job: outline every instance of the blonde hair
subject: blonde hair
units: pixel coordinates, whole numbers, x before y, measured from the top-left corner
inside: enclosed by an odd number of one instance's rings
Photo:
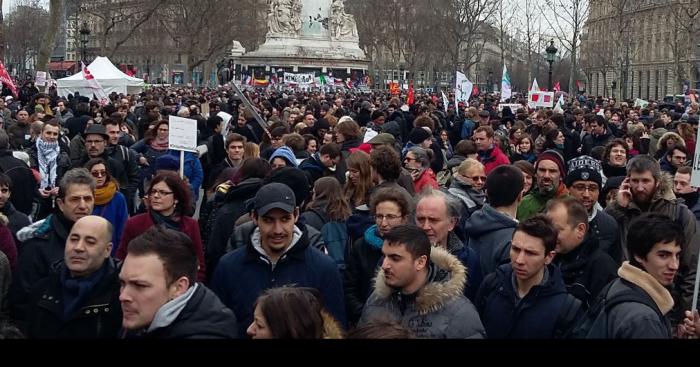
[[[457,171],[460,175],[465,176],[467,171],[471,169],[472,167],[476,167],[480,166],[483,170],[484,169],[484,165],[480,162],[479,161],[472,158],[468,158],[461,162],[461,163],[458,167]]]
[[[260,149],[258,145],[252,142],[246,142],[244,145],[244,151],[243,158],[244,160],[249,159],[259,158],[260,156]]]

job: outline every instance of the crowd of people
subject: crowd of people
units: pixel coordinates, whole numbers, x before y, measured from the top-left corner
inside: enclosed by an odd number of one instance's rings
[[[108,105],[77,94],[62,98],[53,92],[0,98],[0,317],[2,334],[36,338],[486,338],[498,339],[605,338],[693,338],[700,335],[700,315],[691,309],[699,249],[700,191],[691,184],[700,106],[696,103],[656,104],[641,108],[610,99],[581,96],[568,102],[562,111],[528,109],[524,102],[515,112],[490,95],[473,96],[469,104],[418,92],[414,104],[383,92],[287,92],[247,90],[243,96],[226,86],[214,89],[154,88],[136,95],[111,95]],[[173,151],[169,144],[169,115],[197,120],[198,153]]]

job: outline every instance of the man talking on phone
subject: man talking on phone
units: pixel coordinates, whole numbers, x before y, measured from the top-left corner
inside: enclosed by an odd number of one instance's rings
[[[683,227],[686,243],[682,246],[683,250],[681,254],[680,268],[671,290],[676,304],[670,315],[672,320],[677,322],[681,319],[680,310],[689,310],[692,301],[700,241],[696,231],[696,219],[690,210],[683,204],[678,202],[673,194],[670,182],[662,177],[660,166],[658,162],[648,155],[639,155],[628,162],[627,169],[627,176],[620,186],[615,203],[605,209],[618,223],[620,230],[621,245],[623,253],[623,260],[629,260],[626,241],[630,222],[643,213],[652,212],[666,215]]]

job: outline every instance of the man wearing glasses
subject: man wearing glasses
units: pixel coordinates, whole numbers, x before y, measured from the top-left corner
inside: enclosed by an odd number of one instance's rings
[[[620,265],[622,255],[620,243],[619,228],[617,223],[613,217],[603,211],[603,209],[598,200],[602,185],[601,166],[600,162],[589,156],[581,156],[570,161],[567,176],[566,183],[569,190],[569,194],[584,206],[588,215],[588,234],[598,245],[602,251],[607,253]]]
[[[106,163],[108,170],[114,178],[118,181],[121,188],[125,188],[129,187],[129,180],[123,163],[109,156],[106,149],[109,144],[110,137],[107,133],[105,126],[100,124],[90,124],[83,135],[85,142],[86,154],[82,157],[80,167],[82,167],[89,159],[98,158],[103,159]]]

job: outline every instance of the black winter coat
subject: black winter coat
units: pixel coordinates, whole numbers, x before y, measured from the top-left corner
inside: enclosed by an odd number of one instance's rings
[[[565,284],[568,292],[579,299],[585,304],[589,306],[593,305],[600,291],[611,281],[617,277],[618,264],[607,254],[600,250],[596,241],[589,236],[584,241],[581,245],[569,253],[557,255],[554,260],[559,266]]]
[[[226,252],[227,243],[234,230],[234,224],[239,217],[248,212],[245,205],[246,201],[253,198],[257,192],[262,186],[262,180],[257,178],[252,178],[243,181],[236,186],[230,188],[224,199],[224,203],[209,220],[214,223],[205,246],[206,266],[208,275],[207,279],[210,279],[219,260]]]
[[[20,325],[32,315],[27,313],[29,297],[38,281],[48,276],[52,264],[63,259],[66,240],[72,226],[67,220],[59,220],[59,214],[55,214],[50,217],[51,230],[44,235],[30,239],[24,242],[19,253],[17,269],[9,294],[12,316]]]
[[[26,337],[31,338],[47,339],[62,338],[117,338],[122,322],[122,314],[119,298],[120,290],[119,273],[120,265],[110,258],[105,265],[105,273],[93,288],[84,302],[65,320],[63,319],[64,305],[62,285],[60,281],[61,273],[65,267],[64,262],[60,261],[54,264],[48,277],[41,280],[35,286],[29,299],[29,313],[30,317],[27,321]]]
[[[38,197],[37,183],[32,172],[26,164],[13,156],[12,151],[0,151],[0,171],[10,177],[12,181],[11,194],[10,201],[18,211],[28,215],[32,213],[32,203],[35,197]]]
[[[363,237],[358,239],[347,248],[346,267],[343,278],[345,296],[346,312],[350,324],[354,324],[358,322],[365,304],[373,290],[373,280],[380,265],[380,260],[382,257],[382,251],[372,246]]]

